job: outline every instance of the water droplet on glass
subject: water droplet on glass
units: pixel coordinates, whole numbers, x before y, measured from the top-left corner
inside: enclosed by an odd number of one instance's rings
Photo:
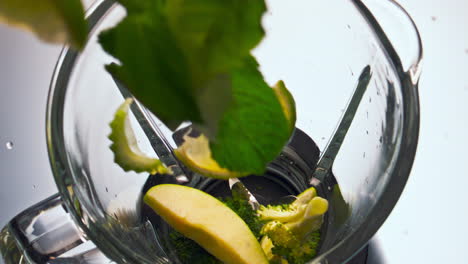
[[[348,23],[347,25],[347,28],[350,29],[351,29],[351,27]]]
[[[190,181],[185,175],[180,175],[176,177],[176,180],[180,183],[186,183]]]
[[[6,143],[6,147],[8,150],[12,150],[14,146],[13,142],[9,141],[7,142]]]
[[[364,151],[363,156],[364,159],[366,157],[366,153]]]
[[[366,134],[369,135],[369,131],[367,130],[366,129]]]
[[[106,192],[108,192],[108,188],[107,187],[105,188]]]
[[[348,67],[352,77],[353,75],[354,77],[354,73],[352,69],[350,68],[352,67]]]

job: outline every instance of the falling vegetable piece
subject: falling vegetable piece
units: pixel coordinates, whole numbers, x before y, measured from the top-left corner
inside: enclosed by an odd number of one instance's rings
[[[0,0],[0,22],[26,30],[34,33],[42,40],[54,43],[63,43],[67,42],[77,49],[82,49],[87,39],[87,24],[85,19],[83,7],[80,0]]]
[[[286,87],[284,81],[280,80],[273,87],[273,89],[280,103],[286,118],[289,124],[290,130],[294,130],[296,121],[296,113],[295,102],[292,95],[288,89]]]
[[[117,110],[114,118],[110,125],[112,130],[109,138],[112,142],[110,147],[114,154],[114,160],[124,171],[147,172],[153,174],[159,173],[162,174],[172,174],[172,171],[168,168],[158,159],[149,157],[142,153],[137,144],[135,136],[129,123],[128,112],[133,99],[128,98]]]
[[[202,134],[196,138],[193,138],[187,135],[184,136],[184,142],[179,148],[174,151],[174,153],[178,159],[184,163],[187,167],[193,171],[201,174],[208,177],[220,179],[226,179],[240,177],[249,175],[248,173],[234,172],[228,170],[220,167],[218,163],[212,158],[211,151],[209,147],[209,143],[208,138]]]

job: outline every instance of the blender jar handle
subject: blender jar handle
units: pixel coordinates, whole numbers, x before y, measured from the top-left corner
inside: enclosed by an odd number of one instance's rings
[[[0,263],[10,264],[29,263],[113,263],[99,251],[95,245],[85,237],[81,231],[75,224],[63,205],[62,200],[59,194],[55,194],[22,212],[10,221],[0,232]]]

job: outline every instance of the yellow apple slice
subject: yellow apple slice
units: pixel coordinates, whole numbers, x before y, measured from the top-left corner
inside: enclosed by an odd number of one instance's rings
[[[209,141],[207,137],[202,134],[196,138],[193,138],[187,135],[184,136],[184,142],[179,148],[174,151],[174,153],[178,159],[182,161],[185,165],[193,171],[201,174],[208,177],[220,179],[226,179],[247,176],[249,173],[245,173],[230,171],[221,167],[212,157],[211,151],[209,147]]]
[[[159,215],[170,225],[176,230],[196,242],[211,254],[223,262],[229,264],[268,264],[268,261],[262,248],[257,240],[245,222],[234,212],[217,199],[206,193],[196,189],[184,186],[169,184],[162,184],[154,187],[149,190],[144,197],[144,201]]]

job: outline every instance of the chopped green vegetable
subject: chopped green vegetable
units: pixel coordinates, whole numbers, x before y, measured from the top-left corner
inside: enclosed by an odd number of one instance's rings
[[[176,253],[179,260],[182,264],[221,264],[222,262],[217,259],[209,253],[194,241],[186,237],[180,233],[176,231],[172,231],[169,235],[169,240]]]
[[[328,209],[328,202],[324,199],[316,196],[316,192],[313,187],[300,194],[294,203],[287,206],[270,206],[262,207],[257,211],[261,218],[269,221],[263,226],[261,232],[264,236],[261,241],[262,247],[271,262],[284,263],[284,260],[291,264],[302,264],[313,258],[316,254],[316,250],[320,237],[319,230],[323,222],[323,216]]]
[[[249,203],[248,200],[243,199],[234,197],[230,197],[222,199],[223,203],[241,217],[253,233],[255,237],[260,238],[260,232],[262,227],[264,223],[258,216]]]
[[[152,174],[158,173],[165,174],[171,174],[172,172],[169,168],[165,167],[163,163],[158,159],[148,157],[139,150],[135,137],[129,123],[128,112],[133,100],[128,98],[118,109],[115,114],[114,120],[109,124],[112,130],[109,138],[112,142],[110,149],[114,152],[115,158],[115,162],[121,166],[126,171],[132,170],[138,172],[148,172]]]
[[[280,96],[265,82],[256,62],[249,52],[263,39],[264,32],[261,26],[261,19],[266,9],[265,0],[247,0],[246,4],[235,0],[206,0],[138,1],[118,0],[127,10],[127,17],[114,28],[102,33],[100,37],[100,42],[105,50],[120,61],[121,65],[113,64],[107,66],[108,71],[117,79],[127,86],[131,93],[170,128],[174,130],[182,121],[191,121],[209,140],[213,158],[221,167],[231,171],[246,174],[263,174],[267,164],[277,156],[292,133],[293,122],[289,114],[284,113]],[[294,111],[292,98],[287,97],[289,113]]]
[[[257,212],[261,220],[274,220],[282,222],[290,222],[302,217],[305,213],[308,203],[312,198],[316,196],[316,190],[312,187],[301,193],[293,203],[289,204],[273,205],[261,206]]]
[[[320,240],[321,236],[320,235],[320,231],[314,231],[307,236],[305,240],[300,245],[293,247],[285,247],[276,245],[272,249],[272,254],[279,257],[277,259],[287,260],[288,263],[293,264],[301,264],[309,262],[312,258],[316,256],[318,247]]]
[[[77,49],[82,49],[87,39],[87,27],[84,15],[83,7],[80,0],[62,0],[58,1],[54,0],[2,0],[0,3],[0,21],[10,25],[25,29],[34,33],[41,39],[48,42],[59,43],[67,42]]]

